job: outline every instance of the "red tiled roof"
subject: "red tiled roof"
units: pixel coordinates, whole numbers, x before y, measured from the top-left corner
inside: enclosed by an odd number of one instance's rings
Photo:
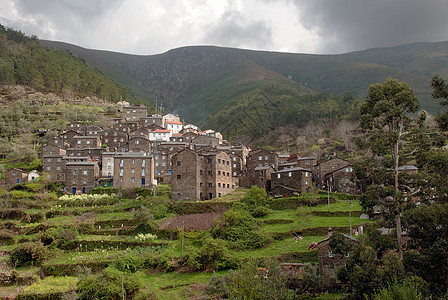
[[[171,124],[183,125],[182,124],[182,122],[170,121],[166,121],[166,123]]]
[[[155,131],[150,131],[150,133],[168,133],[172,131],[170,130],[153,130]]]

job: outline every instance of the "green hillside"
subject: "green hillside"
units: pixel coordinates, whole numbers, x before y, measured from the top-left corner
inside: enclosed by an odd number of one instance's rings
[[[123,54],[105,51],[91,50],[63,43],[47,41],[39,41],[44,45],[59,49],[68,49],[73,53],[112,77],[116,81],[149,101],[161,103],[166,110],[179,112],[188,121],[194,122],[204,127],[215,126],[220,130],[227,131],[216,118],[229,115],[239,101],[255,97],[274,80],[289,89],[302,91],[294,96],[323,92],[340,96],[348,92],[358,97],[364,97],[370,84],[384,81],[389,76],[408,83],[422,102],[422,108],[434,114],[438,114],[438,101],[431,99],[429,82],[432,74],[437,73],[443,76],[448,76],[448,42],[432,43],[417,43],[397,47],[372,49],[338,55],[316,55],[245,50],[208,46],[185,47],[172,50],[162,54],[143,56]],[[267,96],[272,100],[279,101],[277,92]],[[268,102],[256,108],[269,107]],[[301,103],[301,99],[295,97],[294,102]],[[270,114],[265,111],[261,115]]]
[[[116,102],[121,99],[129,101],[133,99],[126,89],[120,86],[98,70],[93,69],[80,59],[62,50],[54,50],[50,48],[44,48],[39,43],[37,37],[27,37],[22,32],[0,26],[0,83],[13,85],[15,84],[27,86],[43,92],[52,92],[64,97],[80,97],[93,96]]]

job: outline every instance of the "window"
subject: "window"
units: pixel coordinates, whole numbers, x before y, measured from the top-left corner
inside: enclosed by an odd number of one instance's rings
[[[124,164],[124,160],[122,159],[121,159],[119,165],[121,168]]]
[[[60,169],[59,165],[57,168],[58,172]],[[49,170],[50,167],[46,168]]]
[[[208,175],[211,176],[212,175],[212,171],[208,171]]]
[[[143,158],[141,166],[144,167],[146,164],[146,162]]]
[[[88,140],[87,139],[86,144],[90,144],[92,142]]]
[[[230,177],[230,173],[228,171],[227,173],[227,177]]]
[[[138,144],[139,144],[139,140],[136,140],[135,143]]]
[[[268,160],[269,159],[267,155],[265,156],[265,160]]]
[[[233,168],[236,168],[238,166],[235,164],[233,164]]]
[[[288,172],[288,176],[291,177],[292,177],[292,172]]]
[[[237,172],[235,170],[233,173],[233,176],[237,176]]]
[[[200,170],[200,175],[203,175],[203,170]]]
[[[131,171],[131,173],[135,173],[135,168],[132,168]]]
[[[218,163],[221,163],[221,159],[218,159]]]
[[[135,182],[135,178],[133,176],[131,179],[131,182]]]
[[[78,145],[81,144],[81,140],[78,140],[77,143]]]
[[[51,171],[51,167],[47,167],[48,172],[50,169]],[[15,176],[15,173],[11,174],[14,176]]]
[[[221,171],[218,171],[218,175],[221,175]]]
[[[281,174],[279,172],[277,175],[278,180],[279,179],[281,178]]]
[[[208,183],[208,187],[212,187],[213,186],[212,183]]]
[[[258,159],[259,160],[261,161],[262,160],[262,156],[259,156]]]
[[[218,183],[218,187],[221,187],[221,183]]]
[[[230,184],[227,184],[227,188],[230,188]]]
[[[145,169],[141,170],[141,176],[145,176],[145,170],[143,170]]]
[[[123,176],[124,174],[124,169],[120,169],[120,171],[119,176]]]
[[[83,184],[86,185],[87,184],[87,180],[83,180]]]
[[[133,164],[135,164],[135,159],[132,159],[131,162]]]
[[[73,175],[76,175],[77,173],[76,169],[75,171],[74,169],[72,172]]]
[[[72,184],[76,184],[78,182],[76,180],[72,180]]]
[[[177,166],[181,166],[181,161],[179,160],[176,162]]]
[[[177,179],[181,180],[179,179],[181,179],[181,175],[179,173],[177,176]]]
[[[87,175],[87,170],[84,170],[83,173],[83,175]]]
[[[234,160],[232,161],[236,161],[236,157],[231,158]]]
[[[330,249],[328,252],[328,257],[334,257],[334,255],[332,251]]]

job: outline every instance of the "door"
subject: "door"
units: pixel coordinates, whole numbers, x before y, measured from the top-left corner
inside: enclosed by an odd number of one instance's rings
[[[86,191],[86,188],[84,186],[82,189],[82,190],[83,195]]]
[[[73,187],[72,190],[72,194],[76,194],[76,187]]]
[[[145,185],[145,178],[141,178],[141,185]]]

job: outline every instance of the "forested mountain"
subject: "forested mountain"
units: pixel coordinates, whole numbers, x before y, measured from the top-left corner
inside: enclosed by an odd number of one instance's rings
[[[87,49],[68,44],[48,41],[40,41],[44,45],[68,50],[104,72],[140,96],[154,102],[162,103],[167,110],[180,112],[185,119],[206,127],[213,126],[227,134],[237,134],[245,131],[257,136],[253,130],[256,124],[265,124],[267,129],[291,123],[302,124],[320,117],[342,119],[353,113],[341,97],[349,92],[356,97],[364,97],[370,84],[384,81],[387,77],[391,76],[409,84],[421,101],[422,108],[432,113],[437,113],[439,103],[430,97],[430,78],[435,72],[443,77],[448,76],[448,42],[411,44],[397,47],[372,49],[339,55],[317,55],[256,51],[208,46],[184,47],[156,55],[142,56]]]
[[[94,96],[116,102],[121,99],[130,101],[132,97],[127,90],[116,83],[107,76],[89,66],[80,58],[78,58],[65,51],[42,47],[39,43],[37,37],[26,37],[22,32],[0,26],[0,82],[4,84],[16,84],[28,86],[43,92],[52,92],[64,97],[79,97]]]

